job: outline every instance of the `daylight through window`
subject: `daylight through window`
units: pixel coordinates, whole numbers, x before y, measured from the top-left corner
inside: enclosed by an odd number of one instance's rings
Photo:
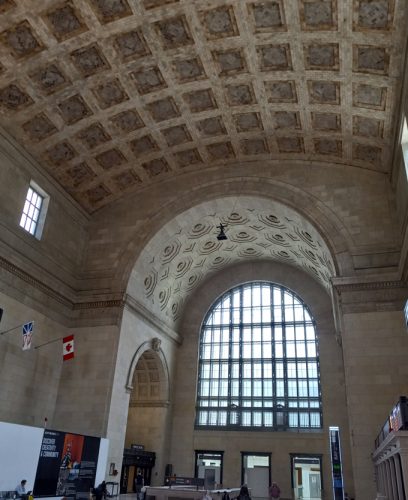
[[[35,190],[30,186],[28,190],[25,202],[23,211],[20,222],[20,226],[22,227],[31,234],[35,236],[39,220],[44,198]]]
[[[306,305],[291,291],[276,284],[261,282],[254,282],[236,287],[227,292],[216,302],[208,313],[202,327],[200,341],[196,421],[196,428],[249,428],[275,430],[322,428],[322,416],[318,349],[314,322]]]
[[[403,124],[401,140],[401,144],[404,162],[405,164],[405,168],[408,178],[408,128],[407,121],[406,117],[404,117]]]

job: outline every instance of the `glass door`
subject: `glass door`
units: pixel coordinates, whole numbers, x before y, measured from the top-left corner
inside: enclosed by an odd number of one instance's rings
[[[291,455],[292,471],[292,484],[295,500],[322,500],[321,456],[301,454],[297,455]]]

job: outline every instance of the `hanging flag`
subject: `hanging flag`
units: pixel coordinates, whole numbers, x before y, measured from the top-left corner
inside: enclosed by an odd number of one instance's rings
[[[63,338],[63,361],[65,361],[74,357],[74,335],[70,335],[68,336]]]
[[[29,350],[31,347],[32,338],[33,332],[33,328],[34,322],[30,322],[28,323],[23,325],[22,332],[22,350]]]

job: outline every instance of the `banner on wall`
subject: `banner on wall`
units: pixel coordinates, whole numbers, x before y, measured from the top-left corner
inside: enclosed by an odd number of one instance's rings
[[[60,496],[73,497],[77,499],[89,499],[90,488],[94,486],[100,445],[100,438],[49,430],[45,430],[43,437],[33,492],[35,496]]]
[[[334,500],[344,500],[344,488],[343,483],[342,464],[340,442],[339,427],[329,427],[330,450],[331,454],[332,474],[333,490],[333,494]]]

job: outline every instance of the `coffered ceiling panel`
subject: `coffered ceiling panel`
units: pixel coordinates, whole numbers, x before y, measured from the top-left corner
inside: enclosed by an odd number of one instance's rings
[[[192,169],[202,176],[206,165],[232,165],[257,159],[305,160],[305,170],[313,159],[338,163],[385,173],[389,172],[401,64],[400,49],[408,21],[403,15],[405,0],[196,0],[70,0],[66,1],[0,0],[0,109],[3,127],[90,213],[118,199],[122,194],[137,190]]]

